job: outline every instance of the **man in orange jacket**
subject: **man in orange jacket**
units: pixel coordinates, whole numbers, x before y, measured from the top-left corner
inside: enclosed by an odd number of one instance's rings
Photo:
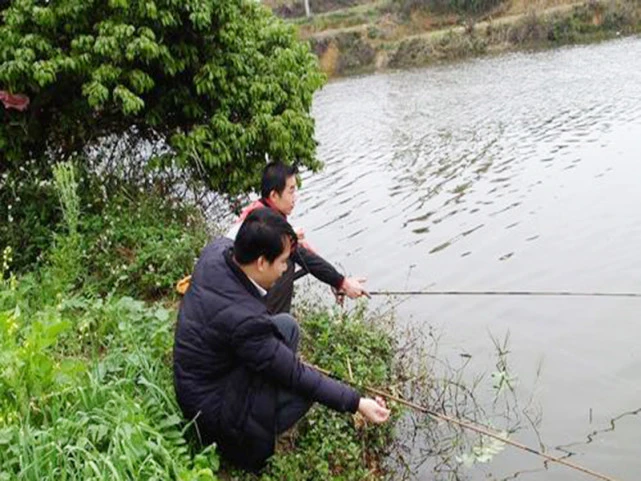
[[[309,273],[321,281],[331,286],[339,296],[345,295],[353,299],[367,294],[364,285],[366,279],[359,277],[346,277],[339,273],[332,265],[317,254],[305,243],[303,231],[298,230],[299,244],[291,254],[286,271],[269,291],[266,297],[266,303],[272,313],[290,312],[293,293],[293,284],[295,280]],[[271,162],[264,168],[261,185],[261,198],[244,209],[237,221],[227,234],[228,238],[234,240],[240,226],[249,213],[258,208],[268,207],[286,218],[291,214],[295,206],[297,195],[296,168],[279,162]],[[301,268],[296,271],[295,264]]]

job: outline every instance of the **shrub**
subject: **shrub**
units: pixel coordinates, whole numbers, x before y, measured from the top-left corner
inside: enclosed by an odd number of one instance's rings
[[[85,289],[100,294],[112,291],[147,299],[153,299],[173,294],[175,285],[178,280],[192,271],[195,260],[208,240],[208,230],[204,219],[196,207],[184,206],[158,196],[129,192],[112,197],[101,212],[86,217],[83,221],[83,257],[87,273]]]
[[[321,164],[315,159],[314,122],[310,114],[313,93],[324,81],[306,44],[296,41],[294,29],[280,21],[258,2],[244,0],[176,1],[118,0],[97,3],[80,0],[44,3],[35,0],[3,2],[0,29],[0,90],[28,96],[31,105],[24,111],[0,108],[0,172],[18,169],[33,158],[43,175],[48,165],[100,147],[103,140],[128,135],[136,141],[138,154],[151,144],[166,144],[161,164],[184,168],[204,180],[211,189],[233,194],[250,191],[258,185],[266,155],[315,169]]]
[[[183,188],[193,181],[221,194],[236,196],[256,189],[267,157],[315,170],[322,164],[315,158],[314,121],[310,113],[313,94],[325,81],[307,44],[297,41],[293,27],[279,20],[258,2],[250,0],[154,0],[114,0],[109,2],[20,0],[0,3],[0,90],[3,100],[8,95],[23,94],[31,101],[25,111],[0,102],[0,218],[9,220],[0,224],[0,244],[14,247],[18,269],[36,262],[51,243],[51,233],[60,220],[56,195],[52,188],[52,164],[73,159],[80,174],[89,173],[95,178],[111,177],[129,185],[132,179],[120,174],[132,169],[139,173],[135,189],[180,171],[184,176]],[[82,207],[90,202],[93,191],[80,186],[78,193]]]

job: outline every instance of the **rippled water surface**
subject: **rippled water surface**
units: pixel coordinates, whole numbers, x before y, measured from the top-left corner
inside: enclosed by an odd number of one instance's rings
[[[321,174],[306,175],[293,223],[305,227],[308,238],[324,256],[350,273],[366,275],[370,289],[641,291],[641,39],[637,38],[539,53],[510,55],[427,69],[349,79],[331,83],[317,95],[314,106],[320,157],[327,165]],[[641,299],[488,297],[484,298],[426,297],[406,300],[397,312],[403,321],[435,325],[445,330],[447,351],[489,358],[493,353],[488,331],[500,336],[510,330],[512,370],[524,385],[532,383],[539,363],[543,368],[535,395],[542,408],[541,437],[548,447],[563,446],[575,453],[571,459],[624,480],[641,480],[641,417],[634,412],[641,408]],[[548,480],[584,479],[562,466],[545,471],[537,458],[507,449],[490,467],[496,479],[521,470],[535,469],[517,479]],[[470,473],[473,479],[486,479],[486,470]]]

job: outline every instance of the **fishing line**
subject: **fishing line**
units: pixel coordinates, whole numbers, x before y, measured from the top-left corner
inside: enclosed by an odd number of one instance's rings
[[[373,296],[527,296],[550,297],[595,297],[618,298],[641,298],[641,293],[633,292],[583,292],[561,291],[462,291],[458,290],[446,291],[438,291],[420,290],[418,291],[369,291],[364,295]]]

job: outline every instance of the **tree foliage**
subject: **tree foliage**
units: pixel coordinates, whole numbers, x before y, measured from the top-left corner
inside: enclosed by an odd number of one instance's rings
[[[0,91],[28,96],[31,104],[25,112],[0,107],[0,174],[16,169],[29,160],[45,170],[54,162],[95,150],[104,139],[132,136],[143,145],[166,145],[165,153],[153,159],[152,165],[183,169],[202,178],[211,189],[233,195],[250,191],[256,187],[267,156],[313,169],[320,167],[315,157],[314,124],[310,111],[313,94],[324,82],[308,46],[297,41],[293,29],[276,18],[255,0],[13,0],[0,3]]]

